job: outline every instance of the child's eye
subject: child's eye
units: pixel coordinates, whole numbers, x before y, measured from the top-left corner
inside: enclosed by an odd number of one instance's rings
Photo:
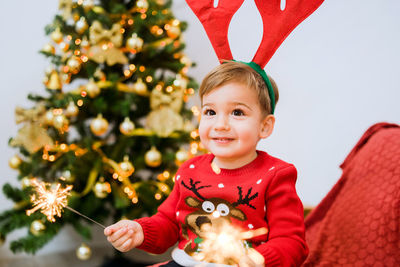
[[[243,111],[239,109],[236,109],[232,111],[232,114],[235,116],[241,116],[245,115]]]
[[[216,114],[214,110],[211,109],[207,109],[202,113],[207,116],[212,116]]]

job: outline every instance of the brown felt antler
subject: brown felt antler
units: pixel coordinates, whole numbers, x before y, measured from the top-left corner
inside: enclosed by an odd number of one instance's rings
[[[256,63],[263,69],[280,45],[293,29],[313,12],[322,4],[323,0],[286,0],[286,8],[281,11],[280,4],[281,0],[255,0],[256,5],[261,15],[263,23],[263,37],[260,45],[252,61]],[[228,40],[228,30],[230,22],[233,16],[245,0],[220,0],[216,8],[213,4],[214,0],[186,0],[188,4],[199,19],[205,29],[219,60],[229,60],[233,59]]]

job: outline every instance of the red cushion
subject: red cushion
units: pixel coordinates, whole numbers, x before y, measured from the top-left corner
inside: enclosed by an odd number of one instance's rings
[[[341,166],[343,173],[340,179],[328,194],[306,219],[306,239],[310,249],[310,253],[303,266],[400,266],[400,126],[386,123],[379,123],[368,129]]]

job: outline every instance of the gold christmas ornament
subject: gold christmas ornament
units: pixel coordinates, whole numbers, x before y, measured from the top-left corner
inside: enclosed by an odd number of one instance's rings
[[[60,30],[60,28],[57,28],[56,30],[52,32],[50,36],[53,41],[57,43],[60,43],[63,39],[63,35]]]
[[[10,143],[11,146],[22,146],[30,153],[34,153],[46,145],[52,145],[53,143],[45,128],[43,128],[43,122],[47,122],[46,113],[46,108],[40,104],[31,109],[26,109],[18,107],[15,110],[15,115],[16,123],[19,124],[25,122],[24,126],[19,130],[17,136],[13,138]],[[51,112],[51,122],[52,124],[53,116],[53,112]]]
[[[139,0],[136,2],[136,6],[142,13],[147,11],[147,10],[149,6],[148,2],[146,1],[148,0]]]
[[[182,89],[186,89],[187,87],[188,80],[180,74],[177,74],[175,79],[173,83],[175,87]]]
[[[92,252],[90,247],[84,243],[82,243],[76,250],[76,254],[77,258],[84,261],[84,260],[88,260],[91,256]]]
[[[63,84],[69,84],[71,80],[71,74],[67,73],[62,73],[61,76],[61,80]]]
[[[93,79],[90,79],[88,84],[86,86],[86,90],[89,96],[89,97],[93,98],[99,95],[101,90],[100,91],[100,87],[97,84]]]
[[[31,181],[30,177],[25,176],[26,177],[24,177],[21,179],[21,183],[22,189],[26,188],[31,186]]]
[[[44,224],[41,220],[35,220],[31,223],[30,227],[30,231],[33,235],[38,236],[42,234],[46,228]]]
[[[104,30],[102,24],[98,21],[94,21],[89,30],[89,38],[92,45],[89,50],[89,58],[98,63],[105,63],[110,66],[111,66],[117,63],[122,64],[128,64],[128,59],[123,52],[119,49],[122,45],[123,37],[121,30],[121,25],[117,23],[113,24],[112,28],[109,30]]]
[[[88,48],[90,45],[89,41],[85,35],[82,39],[81,44],[80,42],[80,46],[84,48]]]
[[[94,193],[96,196],[97,197],[103,199],[101,198],[106,198],[111,191],[111,187],[109,183],[104,181],[104,180],[103,176],[100,180],[101,181],[97,181],[93,188]]]
[[[8,163],[10,168],[14,169],[18,169],[21,163],[22,163],[22,159],[17,155],[15,155],[10,158]]]
[[[134,92],[138,94],[139,95],[146,95],[147,93],[147,86],[143,81],[141,78],[137,78],[139,79],[133,84],[133,88]]]
[[[68,60],[66,65],[68,66],[69,70],[72,74],[76,74],[80,71],[81,65],[81,60],[77,57],[73,57],[69,59]]]
[[[88,28],[88,24],[85,18],[86,17],[82,17],[76,22],[75,26],[75,30],[80,34],[83,34]]]
[[[161,137],[167,137],[175,131],[179,131],[183,129],[183,119],[179,112],[181,110],[183,103],[183,99],[184,93],[182,89],[176,89],[169,93],[166,93],[156,88],[152,90],[150,98],[150,105],[152,110],[149,114],[146,119],[146,126],[154,131]]]
[[[49,125],[53,125],[54,115],[52,108],[51,110],[49,110],[46,112],[44,117],[45,117],[44,119],[46,124]]]
[[[132,34],[132,37],[128,38],[127,42],[126,40],[126,45],[128,49],[134,50],[138,51],[137,52],[141,50],[143,46],[143,39],[139,37],[138,37],[136,33]]]
[[[153,167],[158,167],[162,162],[162,154],[155,148],[157,147],[152,146],[150,150],[145,153],[145,162],[148,166]]]
[[[166,0],[156,0],[156,3],[161,6],[165,5],[166,4]]]
[[[177,165],[179,165],[183,163],[187,160],[189,159],[189,155],[188,151],[182,148],[181,148],[176,152],[175,156]]]
[[[60,179],[66,182],[71,184],[72,183],[75,181],[75,176],[73,176],[70,170],[64,170],[61,175]]]
[[[36,152],[46,145],[53,145],[53,139],[48,135],[47,130],[42,127],[41,123],[37,122],[28,122],[19,130],[16,137],[12,138],[10,145],[15,147],[18,146],[23,146],[28,152],[32,154]]]
[[[65,42],[61,42],[59,45],[59,48],[65,52],[67,52],[69,48],[69,44]]]
[[[72,7],[73,3],[72,0],[59,0],[59,9],[63,11],[62,16],[64,19],[65,20],[69,19],[71,17]]]
[[[121,161],[118,165],[120,169],[118,172],[118,175],[124,178],[128,177],[132,175],[135,169],[133,165],[129,160],[129,158],[127,155],[123,157],[125,158],[124,159],[122,163]]]
[[[61,114],[57,114],[59,115],[54,116],[53,122],[53,126],[59,130],[65,130],[68,126],[69,122],[65,115]]]
[[[94,1],[92,0],[84,0],[82,4],[83,7],[86,12],[87,12],[94,7]]]
[[[167,26],[166,32],[167,30],[167,35],[171,38],[173,39],[178,38],[181,33],[181,29],[180,31],[179,23],[178,25],[174,25],[174,22],[171,26],[170,24],[168,28]]]
[[[50,54],[54,54],[55,52],[55,48],[52,44],[48,43],[44,45],[42,49],[42,51]]]
[[[62,85],[61,80],[57,71],[53,70],[50,75],[50,77],[48,83],[46,84],[46,88],[53,90],[60,90],[62,89]]]
[[[135,128],[135,126],[133,122],[132,122],[127,116],[121,124],[120,124],[119,128],[121,133],[127,136],[131,136],[132,135]]]
[[[77,116],[79,112],[79,108],[77,107],[73,101],[70,101],[64,112],[65,116],[69,117],[73,117]]]
[[[93,119],[91,123],[90,124],[90,128],[94,135],[95,134],[96,136],[100,136],[107,132],[109,124],[107,120],[103,118],[101,114],[100,114],[96,117],[98,118]]]

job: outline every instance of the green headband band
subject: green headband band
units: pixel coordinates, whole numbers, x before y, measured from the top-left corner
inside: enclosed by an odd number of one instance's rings
[[[264,81],[267,86],[269,96],[270,100],[271,108],[271,114],[274,114],[275,106],[275,96],[273,88],[271,83],[266,73],[257,63],[253,62],[248,62],[250,63],[240,61],[232,60],[234,61],[242,63],[247,65],[257,72],[259,74],[260,74]]]

